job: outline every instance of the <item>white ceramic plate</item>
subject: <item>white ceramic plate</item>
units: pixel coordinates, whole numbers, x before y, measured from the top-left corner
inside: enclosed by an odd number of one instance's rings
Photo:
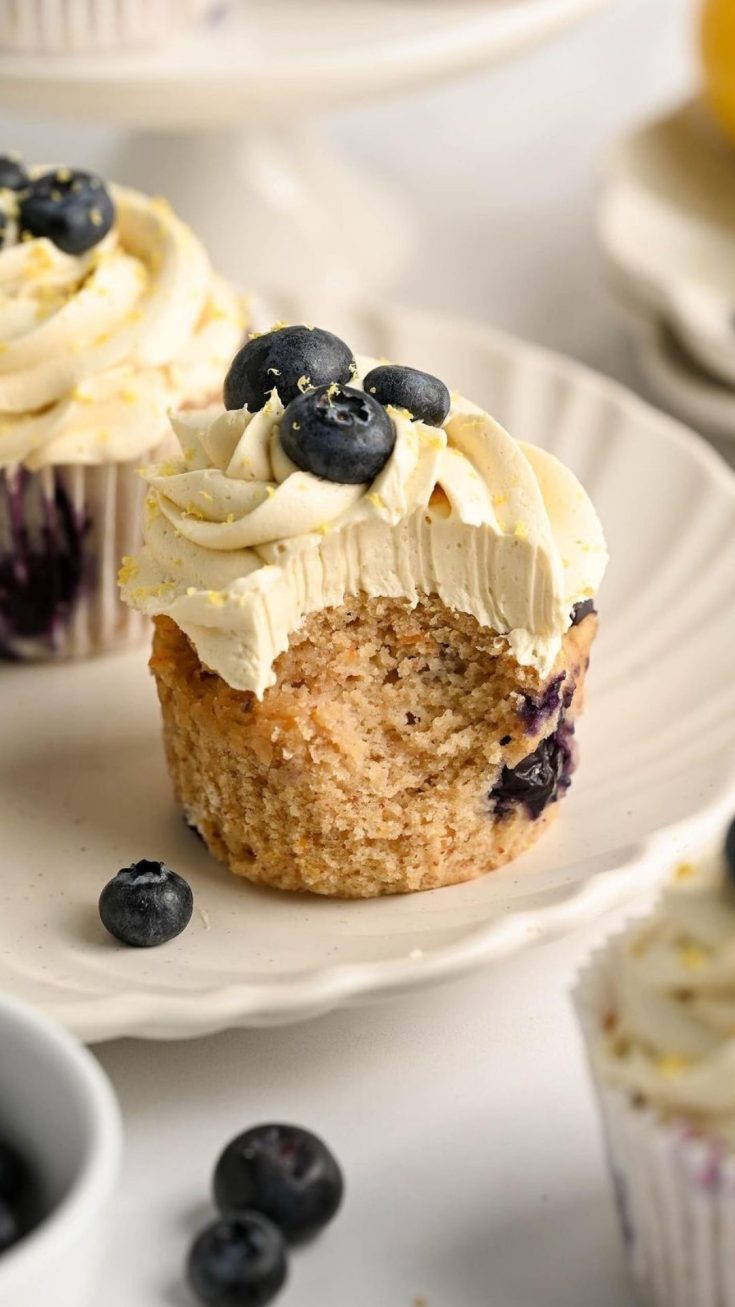
[[[195,29],[161,51],[103,58],[0,55],[0,102],[23,111],[63,113],[137,126],[181,129],[243,124],[265,118],[278,121],[310,115],[335,105],[409,91],[445,77],[500,61],[572,24],[602,5],[606,0],[308,0],[244,0],[216,27]]]
[[[735,802],[735,556],[735,479],[706,445],[620,388],[560,358],[472,326],[409,313],[365,310],[330,322],[357,348],[428,367],[490,408],[516,435],[553,449],[583,477],[604,520],[613,557],[601,596],[602,631],[593,656],[587,713],[580,728],[581,768],[557,823],[531,854],[509,867],[468,885],[411,897],[354,903],[290,897],[251,888],[211,860],[174,810],[162,756],[155,698],[142,651],[75,666],[3,667],[0,671],[0,824],[3,858],[0,880],[0,986],[43,1005],[86,1038],[190,1036],[235,1024],[271,1024],[303,1018],[342,1004],[427,983],[518,950],[541,937],[567,930],[638,892],[671,854],[672,828],[685,840]],[[193,882],[198,911],[181,939],[154,952],[125,951],[102,935],[95,904],[102,885],[119,867],[141,856],[166,859]],[[284,306],[284,316],[304,318],[295,306]]]

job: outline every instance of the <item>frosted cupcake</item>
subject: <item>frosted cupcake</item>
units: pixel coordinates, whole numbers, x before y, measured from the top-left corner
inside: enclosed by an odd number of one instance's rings
[[[725,857],[718,850],[695,864],[681,864],[652,917],[635,924],[596,957],[578,985],[577,1002],[599,1098],[625,1243],[641,1300],[656,1307],[735,1307],[735,822],[730,829]]]
[[[215,21],[230,5],[229,0],[0,0],[0,47],[25,53],[38,54],[114,52],[128,48],[159,45],[197,21]]]
[[[252,339],[235,358],[225,385],[226,408],[174,417],[182,457],[150,470],[145,549],[122,569],[123,596],[157,621],[152,665],[161,701],[169,766],[180,805],[213,852],[238,874],[270,886],[351,897],[417,890],[466,880],[512,859],[542,834],[569,783],[574,763],[573,735],[597,621],[593,602],[607,559],[601,524],[577,479],[547,452],[515,441],[487,414],[424,372],[355,359],[346,344],[321,329],[291,326]]]
[[[202,245],[166,204],[69,168],[27,171],[18,159],[0,157],[0,633],[0,653],[17,657],[72,656],[125,643],[142,635],[146,623],[120,603],[115,580],[120,558],[140,546],[143,487],[137,471],[141,463],[159,455],[171,438],[166,414],[171,404],[203,404],[220,397],[227,364],[244,333],[243,309],[234,293],[214,274]]]

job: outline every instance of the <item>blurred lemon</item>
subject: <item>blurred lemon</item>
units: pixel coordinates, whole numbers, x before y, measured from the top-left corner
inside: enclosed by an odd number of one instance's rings
[[[735,0],[705,0],[701,22],[701,46],[705,77],[705,94],[719,122],[735,142]]]

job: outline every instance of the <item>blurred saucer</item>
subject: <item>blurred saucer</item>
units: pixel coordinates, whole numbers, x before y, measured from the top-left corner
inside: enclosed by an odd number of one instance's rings
[[[615,302],[631,334],[641,372],[656,398],[670,411],[706,435],[735,440],[735,390],[701,366],[688,353],[672,328],[663,318],[637,302],[619,286],[614,292]]]
[[[728,397],[727,387],[735,387],[735,152],[696,100],[620,140],[610,158],[598,213],[598,231],[602,250],[615,281],[646,322],[635,338],[645,342],[642,361],[648,372],[654,356],[669,388],[687,394],[687,406],[681,409],[691,420],[702,407],[700,392],[707,395],[708,422],[724,408],[732,413],[735,397]],[[728,418],[728,435],[733,431],[732,418]],[[695,391],[697,410],[691,407]],[[673,357],[678,342],[680,357]]]

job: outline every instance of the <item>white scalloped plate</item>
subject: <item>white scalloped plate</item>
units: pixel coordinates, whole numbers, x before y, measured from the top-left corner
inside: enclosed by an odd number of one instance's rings
[[[613,557],[601,597],[602,630],[593,657],[587,713],[580,728],[581,768],[556,825],[531,854],[509,867],[465,886],[404,898],[350,904],[253,890],[212,861],[175,813],[162,759],[155,697],[142,650],[81,665],[0,668],[0,823],[4,863],[0,876],[0,986],[36,1002],[90,1041],[129,1034],[157,1038],[192,1036],[236,1024],[272,1024],[304,1018],[342,1004],[425,984],[522,949],[536,939],[565,932],[634,895],[659,874],[675,843],[691,841],[735,803],[735,478],[704,443],[615,385],[565,360],[481,329],[408,312],[365,309],[333,323],[357,348],[428,367],[490,408],[516,435],[552,448],[583,477],[604,520]],[[198,911],[184,936],[155,952],[127,951],[105,938],[96,915],[97,892],[117,868],[140,856],[164,858],[193,882]]]

